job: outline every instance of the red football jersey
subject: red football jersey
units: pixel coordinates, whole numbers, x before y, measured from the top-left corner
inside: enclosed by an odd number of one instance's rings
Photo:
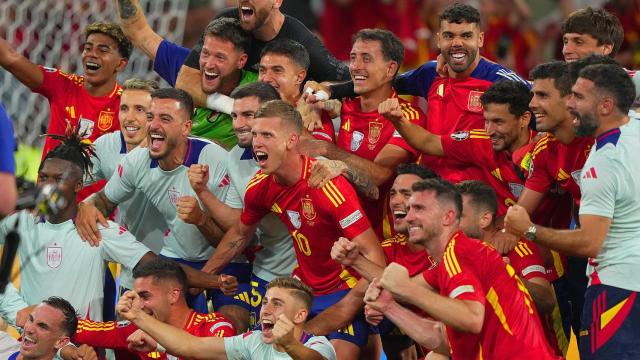
[[[397,233],[394,237],[384,240],[381,244],[386,257],[387,263],[395,262],[403,266],[408,269],[409,276],[412,277],[425,271],[434,265],[432,258],[428,254],[426,248],[415,252],[410,249],[407,243],[407,236],[403,234]]]
[[[120,129],[118,114],[122,89],[117,83],[111,93],[102,97],[93,97],[84,89],[84,77],[65,73],[61,70],[40,66],[44,79],[41,87],[32,90],[48,98],[50,106],[50,120],[47,132],[53,134],[64,135],[68,120],[73,127],[79,127],[79,133],[84,138],[93,141],[103,134],[115,131]],[[43,157],[59,144],[58,140],[46,137],[43,153]]]
[[[570,193],[578,204],[581,197],[579,184],[580,174],[586,160],[595,141],[593,137],[575,137],[573,141],[569,144],[564,144],[560,142],[551,134],[547,134],[539,139],[534,148],[532,166],[529,172],[529,177],[526,181],[525,186],[530,189],[535,191],[544,193],[551,189],[556,185]]]
[[[332,120],[329,116],[327,112],[322,111],[320,116],[322,123],[322,127],[314,130],[311,133],[314,138],[332,143],[335,143],[335,131]]]
[[[293,240],[298,262],[298,266],[293,270],[293,275],[311,287],[317,296],[355,287],[359,276],[355,271],[343,267],[332,259],[330,254],[333,243],[341,236],[352,239],[370,228],[370,224],[361,207],[355,191],[345,178],[340,176],[332,180],[323,187],[315,189],[309,187],[307,181],[312,163],[312,158],[303,156],[303,165],[300,180],[292,186],[283,186],[277,183],[273,176],[264,174],[260,171],[249,181],[245,195],[245,206],[242,211],[240,219],[245,225],[257,224],[270,210],[287,226]]]
[[[336,145],[344,150],[373,162],[385,145],[390,144],[400,147],[410,153],[413,161],[417,158],[418,152],[408,144],[396,130],[391,122],[380,115],[377,111],[363,112],[360,105],[360,98],[343,98],[341,110],[341,124],[338,134]],[[362,198],[362,205],[377,235],[382,239],[389,238],[396,234],[393,228],[393,216],[389,209],[388,196],[382,196],[376,201]],[[426,117],[422,111],[413,107],[409,102],[399,99],[402,112],[407,119],[421,127],[425,127]],[[387,194],[392,185],[393,180],[380,186],[380,194]],[[394,91],[390,97],[398,97]]]
[[[524,187],[523,185],[527,174],[520,164],[515,164],[512,159],[506,151],[497,152],[493,150],[490,138],[483,128],[467,131],[458,132],[447,136],[441,136],[441,143],[445,154],[443,158],[449,163],[454,162],[470,167],[476,167],[482,170],[484,176],[479,179],[488,183],[496,192],[498,199],[498,216],[505,215],[508,207],[515,204]]]
[[[546,270],[544,264],[540,251],[537,245],[529,241],[519,240],[515,248],[506,254],[510,264],[521,278],[526,280],[530,280],[537,277],[547,278]]]
[[[442,259],[435,267],[422,273],[425,281],[442,295],[453,299],[475,301],[485,305],[484,322],[480,335],[459,332],[448,326],[447,331],[451,346],[453,359],[475,359],[480,350],[482,359],[556,359],[546,339],[533,300],[513,268],[504,262],[496,250],[478,240],[468,238],[461,232],[457,232],[449,241]],[[479,341],[477,349],[473,344],[475,336]]]
[[[127,322],[96,322],[89,320],[79,319],[78,326],[76,334],[73,338],[73,342],[77,344],[86,344],[91,346],[117,350],[128,350],[128,346],[127,337],[138,329],[135,324]],[[183,329],[187,332],[197,337],[227,337],[235,335],[235,330],[231,322],[218,313],[203,314],[193,311]],[[147,353],[137,353],[140,359],[167,359],[167,354],[154,351]]]

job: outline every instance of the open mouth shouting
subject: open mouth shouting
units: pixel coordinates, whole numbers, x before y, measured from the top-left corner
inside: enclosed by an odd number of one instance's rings
[[[102,67],[98,63],[90,61],[88,61],[84,63],[85,71],[86,74],[94,74],[98,72],[98,70]]]
[[[259,166],[262,168],[266,165],[266,162],[268,158],[268,154],[266,152],[262,151],[254,151],[254,156]]]
[[[407,214],[408,213],[404,210],[398,209],[394,210],[393,211],[393,215],[394,221],[395,223],[399,223],[403,221]]]
[[[21,346],[23,349],[27,349],[33,347],[37,342],[35,339],[27,335],[23,335]]]
[[[159,152],[164,144],[165,138],[164,134],[159,133],[155,132],[150,132],[149,137],[149,149],[153,152]]]
[[[240,21],[243,22],[251,22],[253,19],[255,15],[255,11],[252,7],[245,5],[244,5],[240,7],[239,16],[240,14]]]
[[[466,50],[462,49],[456,49],[454,50],[449,50],[450,60],[453,66],[454,65],[462,65],[466,64],[468,56],[468,52]]]

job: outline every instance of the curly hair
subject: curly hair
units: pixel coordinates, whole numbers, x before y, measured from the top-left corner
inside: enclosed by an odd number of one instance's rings
[[[41,168],[45,161],[49,159],[55,158],[69,161],[77,165],[82,170],[82,175],[87,174],[91,174],[92,164],[91,156],[96,157],[94,145],[88,141],[81,139],[85,134],[79,134],[79,127],[72,127],[68,121],[66,130],[64,135],[52,134],[44,135],[63,142],[62,143],[49,152],[42,161],[40,167]]]
[[[130,56],[133,48],[132,44],[118,25],[111,23],[97,22],[89,25],[84,29],[85,37],[85,41],[92,34],[103,34],[110,37],[117,43],[119,52],[121,56],[128,59]]]

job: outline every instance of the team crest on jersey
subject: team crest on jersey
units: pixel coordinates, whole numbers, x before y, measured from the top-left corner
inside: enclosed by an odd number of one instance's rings
[[[452,140],[459,141],[463,141],[469,138],[470,134],[468,131],[458,131],[456,132],[451,134],[450,136]]]
[[[515,198],[519,198],[524,188],[525,187],[521,184],[515,183],[509,183],[508,186],[509,184],[510,191]]]
[[[171,187],[171,188],[167,190],[167,193],[169,201],[172,205],[177,206],[177,203],[181,195],[175,188],[176,187]]]
[[[350,146],[350,150],[353,152],[357,151],[361,145],[364,138],[364,134],[363,133],[358,131],[354,131],[352,134],[351,142]]]
[[[379,122],[369,122],[368,146],[370,150],[373,150],[377,144],[380,139],[383,126],[383,123]]]
[[[55,243],[51,246],[47,247],[46,258],[47,256],[47,265],[51,268],[56,268],[60,266],[62,261],[62,247],[58,246]]]
[[[89,138],[93,132],[94,128],[94,121],[81,117],[80,116],[79,123],[79,127],[78,134],[84,139]]]
[[[481,112],[483,108],[481,103],[480,98],[483,93],[484,92],[478,91],[470,91],[468,99],[468,110],[476,112]]]
[[[301,226],[301,218],[299,213],[295,211],[289,210],[287,210],[287,214],[292,225],[297,229],[299,229]]]
[[[305,218],[310,222],[311,222],[316,219],[317,214],[313,205],[312,200],[308,197],[301,199],[302,211]],[[312,223],[309,224],[312,225]]]
[[[102,131],[107,131],[112,127],[114,119],[114,114],[113,112],[105,111],[101,111],[99,115],[98,124],[98,128]]]

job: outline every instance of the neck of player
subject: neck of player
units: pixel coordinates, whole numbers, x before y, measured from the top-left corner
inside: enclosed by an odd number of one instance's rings
[[[186,153],[188,146],[188,140],[186,137],[184,140],[179,142],[173,150],[167,156],[162,159],[158,160],[159,167],[165,171],[170,171],[175,169],[183,164]]]
[[[280,10],[274,10],[264,24],[258,28],[253,30],[253,34],[255,38],[264,42],[271,41],[277,36],[281,29],[283,25],[285,18],[284,14],[281,13]]]
[[[174,306],[170,313],[169,317],[166,322],[166,323],[178,328],[183,329],[187,323],[191,315],[192,311],[185,302],[182,305]]]
[[[388,82],[379,87],[361,95],[360,102],[361,110],[364,112],[372,112],[377,111],[380,103],[391,97],[393,92],[392,83]]]
[[[629,122],[630,118],[626,115],[617,116],[613,115],[608,117],[604,117],[600,119],[600,125],[593,136],[597,137],[601,135],[610,130],[621,127]]]
[[[242,77],[242,71],[243,70],[239,69],[235,71],[227,78],[225,80],[221,85],[220,89],[216,92],[226,95],[229,95],[239,84]]]
[[[524,128],[520,133],[516,140],[510,145],[508,149],[505,149],[508,151],[509,155],[513,155],[515,151],[516,151],[529,143],[531,139],[531,132],[528,128]]]
[[[436,262],[440,262],[442,258],[447,245],[452,237],[459,229],[457,223],[456,225],[443,228],[442,232],[438,235],[422,244],[426,247],[428,252],[433,258]]]
[[[552,131],[555,138],[561,143],[566,145],[571,143],[576,137],[573,122],[574,117],[568,114],[566,119],[559,124],[557,128]]]
[[[87,92],[93,97],[100,97],[109,95],[114,89],[116,85],[117,81],[115,75],[104,83],[94,83],[92,84],[84,80],[84,87]]]
[[[62,211],[55,214],[50,214],[47,218],[48,223],[57,224],[63,223],[69,220],[74,219],[77,213],[77,205],[76,198],[74,197],[70,200],[70,204]]]
[[[287,158],[282,163],[282,164],[274,174],[276,182],[284,186],[291,186],[297,183],[301,178],[302,169],[304,165],[304,158],[299,152],[290,151]]]

